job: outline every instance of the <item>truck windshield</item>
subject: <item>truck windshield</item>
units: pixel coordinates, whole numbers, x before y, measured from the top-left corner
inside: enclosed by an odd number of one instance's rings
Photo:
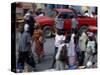
[[[63,17],[63,19],[71,19],[72,16],[76,17],[74,16],[76,16],[75,13],[71,12],[61,12],[59,16],[57,17],[59,18]]]

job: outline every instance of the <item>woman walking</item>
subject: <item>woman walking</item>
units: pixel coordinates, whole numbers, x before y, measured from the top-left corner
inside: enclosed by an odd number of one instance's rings
[[[76,63],[76,56],[75,43],[75,39],[74,41],[75,34],[72,33],[71,36],[68,48],[68,56],[69,68],[71,68],[75,66],[77,66]]]
[[[38,57],[38,64],[40,62],[42,57],[43,57],[44,53],[43,44],[43,33],[40,27],[40,26],[37,25],[35,28],[33,35],[33,37],[35,45],[35,51]]]
[[[79,41],[80,53],[79,65],[82,66],[84,65],[85,54],[86,50],[86,42],[88,39],[88,37],[85,31],[83,31],[83,32],[79,38]]]

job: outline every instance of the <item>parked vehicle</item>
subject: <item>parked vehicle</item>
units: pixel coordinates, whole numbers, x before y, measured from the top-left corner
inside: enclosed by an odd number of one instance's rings
[[[79,31],[85,30],[84,29],[88,31],[95,32],[97,31],[97,20],[94,18],[86,16],[79,15],[76,13],[77,12],[71,9],[65,9],[62,8],[58,9],[54,9],[55,12],[58,12],[59,15],[58,16],[59,19],[62,14],[64,18],[64,25],[63,29],[66,30],[70,30],[71,28],[71,16],[75,16],[78,22],[78,27]],[[43,29],[44,31],[45,36],[47,37],[51,36],[52,32],[53,32],[53,28],[55,24],[55,18],[53,18],[45,16],[39,16],[35,17],[36,20],[40,25]]]

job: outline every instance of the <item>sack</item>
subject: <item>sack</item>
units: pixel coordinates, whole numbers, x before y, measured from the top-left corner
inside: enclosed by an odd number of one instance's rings
[[[36,64],[32,55],[30,56],[29,57],[27,61],[27,64],[33,67],[34,69]]]
[[[59,60],[63,61],[67,61],[67,54],[66,47],[64,48],[62,48],[60,55],[60,56]]]

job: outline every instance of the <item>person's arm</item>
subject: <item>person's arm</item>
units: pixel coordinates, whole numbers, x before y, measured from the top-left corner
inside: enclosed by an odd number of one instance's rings
[[[42,30],[40,30],[40,38],[39,39],[41,43],[44,43],[45,41],[45,37]]]

